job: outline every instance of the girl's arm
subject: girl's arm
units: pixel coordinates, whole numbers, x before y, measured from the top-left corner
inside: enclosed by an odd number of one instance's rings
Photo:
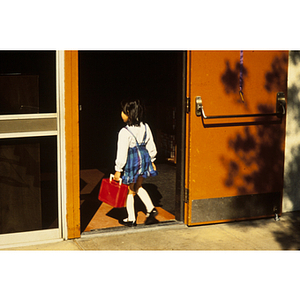
[[[151,130],[149,126],[148,125],[147,123],[147,134],[149,138],[149,139],[146,145],[146,149],[147,149],[149,154],[151,158],[152,163],[154,162],[156,158],[155,159],[157,152],[156,147]]]
[[[122,129],[121,129],[118,136],[117,149],[117,153],[115,163],[115,173],[114,180],[119,180],[121,173],[123,170],[124,165],[125,166],[127,159],[129,144],[129,138],[127,132],[128,131],[124,128]]]
[[[152,163],[153,168],[156,172],[157,168],[156,170],[156,166],[153,161]]]

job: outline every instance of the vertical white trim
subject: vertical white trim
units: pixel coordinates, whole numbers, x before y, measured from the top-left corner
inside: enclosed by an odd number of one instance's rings
[[[57,83],[57,112],[58,116],[57,120],[58,136],[58,183],[59,215],[58,219],[62,237],[65,241],[68,237],[67,225],[66,194],[66,155],[65,132],[65,83],[64,68],[65,64],[64,59],[64,50],[60,50],[56,52],[56,61]]]
[[[300,174],[299,169],[299,155],[298,150],[300,146],[300,130],[299,120],[296,119],[300,109],[300,84],[299,80],[300,74],[300,59],[295,55],[299,51],[289,51],[288,74],[288,78],[287,85],[288,89],[287,102],[286,127],[285,152],[284,165],[284,181],[282,210],[282,212],[296,211],[300,209],[300,190],[298,178]],[[291,58],[294,56],[295,61]]]

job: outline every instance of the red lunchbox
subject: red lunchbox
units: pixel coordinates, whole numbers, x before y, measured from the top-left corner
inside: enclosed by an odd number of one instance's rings
[[[114,207],[124,207],[125,205],[128,192],[128,186],[124,184],[122,184],[122,179],[118,182],[117,182],[111,179],[113,179],[113,175],[111,174],[109,179],[105,177],[102,181],[98,197],[99,200]]]

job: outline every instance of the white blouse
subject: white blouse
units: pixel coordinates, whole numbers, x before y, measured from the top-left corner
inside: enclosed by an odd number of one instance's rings
[[[132,134],[124,127],[120,131],[118,135],[117,150],[117,154],[115,162],[115,171],[122,172],[125,165],[127,161],[128,149],[136,146],[136,141]],[[143,140],[145,132],[145,125],[146,125],[147,129],[147,134],[145,142],[146,148],[148,151],[152,162],[155,161],[155,157],[157,153],[156,147],[154,142],[152,133],[147,123],[144,125],[141,121],[140,126],[128,126],[129,130],[133,133],[139,143],[141,143]]]

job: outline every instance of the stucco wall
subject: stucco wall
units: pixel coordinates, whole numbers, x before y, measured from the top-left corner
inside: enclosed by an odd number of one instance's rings
[[[284,182],[283,199],[283,212],[300,210],[300,51],[291,51],[289,55],[288,81],[287,110],[286,144],[285,157]]]

